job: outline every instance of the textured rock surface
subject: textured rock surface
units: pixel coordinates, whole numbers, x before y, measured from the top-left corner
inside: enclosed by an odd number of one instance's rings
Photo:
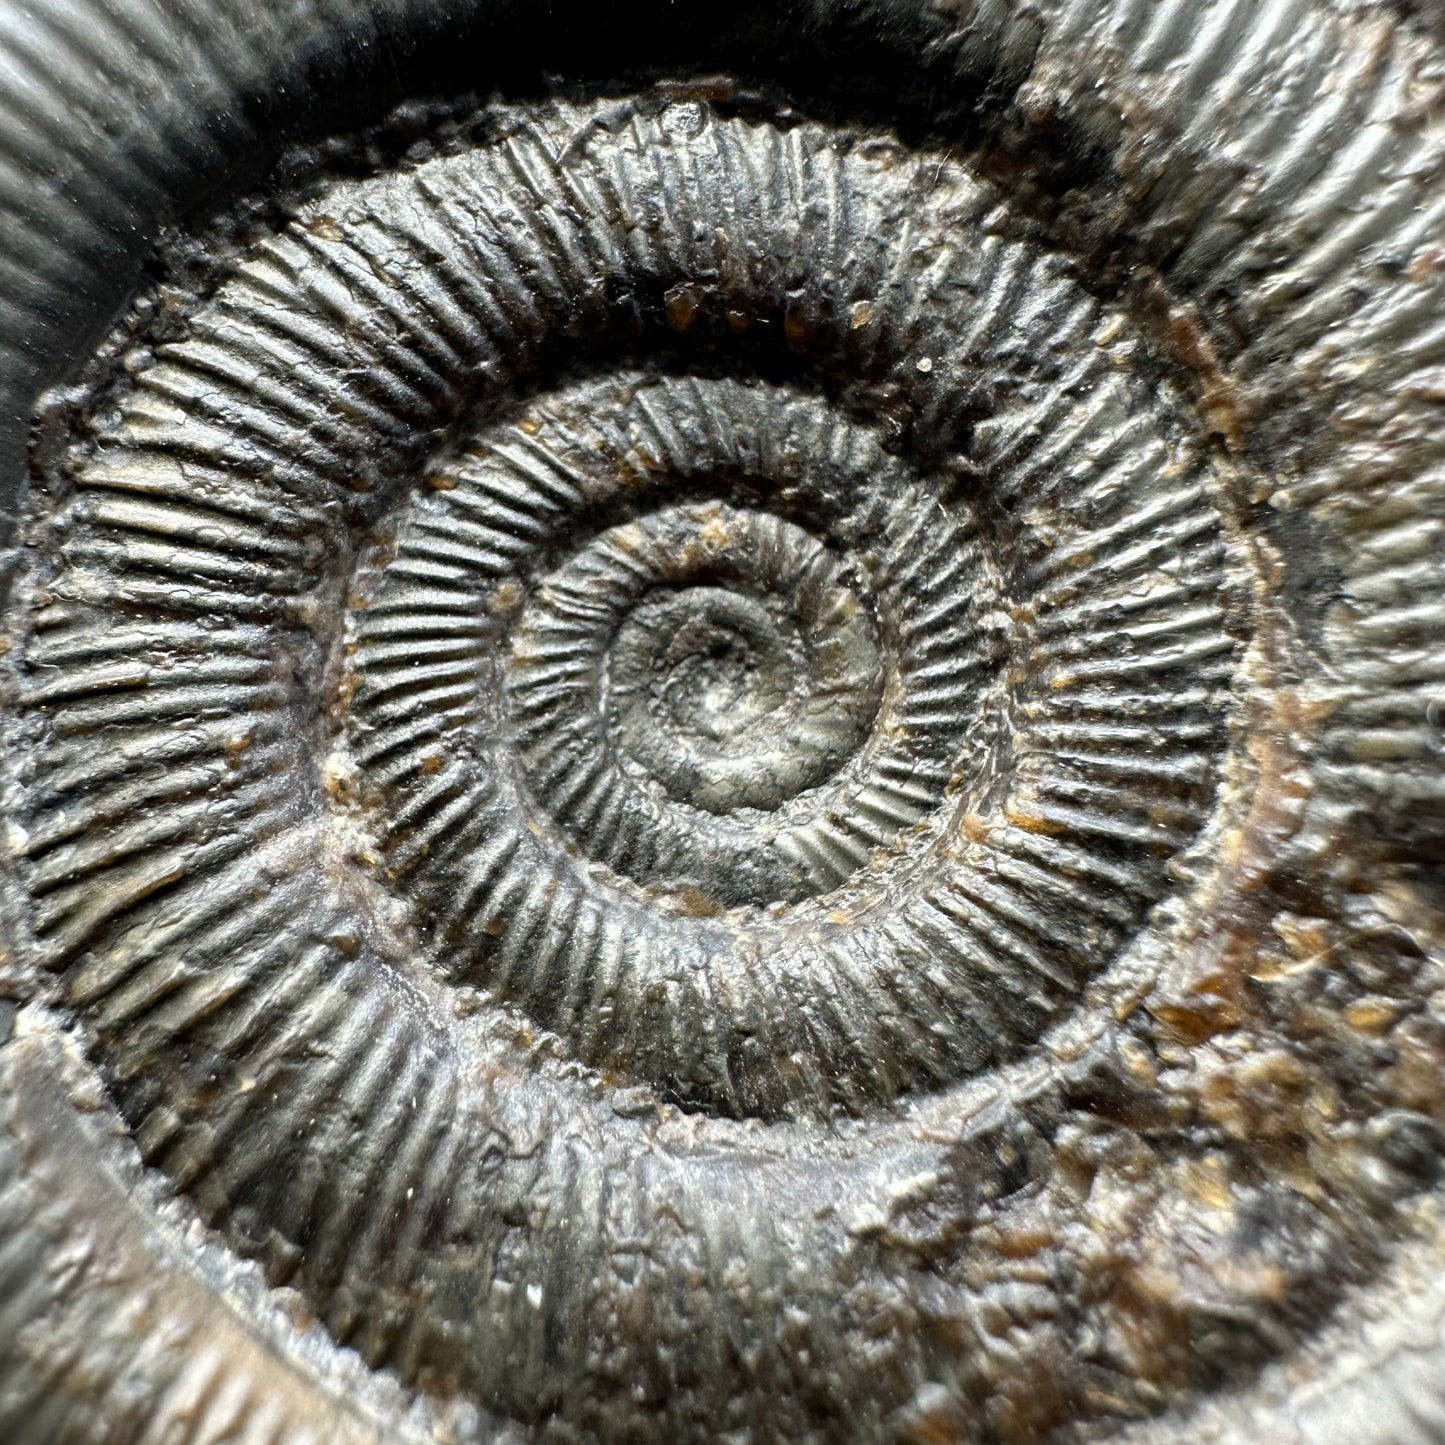
[[[1438,1173],[1445,1150],[1444,797],[1442,53],[1428,14],[1345,4],[830,6],[679,21],[640,7],[533,37],[523,15],[331,10],[7,11],[17,75],[0,86],[14,269],[0,376],[31,450],[5,604],[3,957],[0,980],[0,1421],[18,1440],[367,1439],[1078,1441],[1445,1439]],[[106,39],[198,80],[131,135],[84,76],[122,70]],[[280,164],[201,175],[224,135],[261,134]],[[44,145],[67,157],[69,197],[38,184]],[[452,47],[490,42],[480,76]],[[344,113],[323,78],[352,75]]]

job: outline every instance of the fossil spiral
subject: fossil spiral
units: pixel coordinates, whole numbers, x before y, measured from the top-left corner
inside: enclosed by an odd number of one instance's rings
[[[32,448],[5,600],[0,1108],[0,1424],[27,1440],[1065,1441],[1445,1440],[1441,1162],[1445,1157],[1445,775],[1442,38],[1423,11],[1357,4],[814,4],[783,18],[743,5],[693,20],[634,5],[627,40],[582,17],[531,76],[548,22],[495,7],[152,7],[0,9],[19,58],[89,116],[111,47],[198,77],[136,142],[112,126],[33,128],[97,181],[74,214],[25,189],[37,92],[0,77],[0,161],[87,291],[35,254],[0,369]],[[268,164],[214,163],[228,125],[264,138]]]

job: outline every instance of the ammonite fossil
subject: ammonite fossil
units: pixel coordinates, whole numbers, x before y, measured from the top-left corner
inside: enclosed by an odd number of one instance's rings
[[[0,1437],[7,1441],[1053,1442],[1445,1441],[1445,32],[1431,7],[1355,0],[841,0],[714,6],[48,0],[0,6],[0,465],[13,510],[4,607],[0,1005]]]

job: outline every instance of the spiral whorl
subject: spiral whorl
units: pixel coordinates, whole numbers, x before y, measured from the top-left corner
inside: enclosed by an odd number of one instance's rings
[[[1243,319],[1206,246],[1047,194],[1048,170],[1002,122],[975,152],[702,82],[407,113],[411,151],[363,141],[278,204],[237,218],[223,260],[158,288],[124,324],[62,446],[47,439],[15,597],[5,783],[21,952],[105,1081],[141,1159],[216,1236],[403,1388],[479,1411],[570,1439],[955,1439],[981,1445],[1081,1442],[1265,1379],[1418,1225],[1445,1139],[1427,1084],[1434,962],[1400,828],[1371,886],[1353,788],[1399,741],[1344,684],[1363,663],[1330,641],[1343,624],[1290,560],[1331,514],[1267,514],[1270,419],[1252,416],[1231,383],[1266,352],[1228,349],[1169,288],[1185,280]],[[1167,220],[1178,169],[1136,181],[1129,203]],[[1309,447],[1275,447],[1281,489],[1303,499]],[[1048,97],[1023,91],[1016,123],[1046,127]],[[1066,144],[1100,145],[1084,106]]]
[[[1165,868],[1207,818],[1235,641],[1225,627],[1221,498],[1166,402],[1145,395],[1111,357],[1119,328],[1043,252],[955,231],[989,201],[960,175],[807,128],[784,133],[718,119],[692,104],[634,116],[614,133],[563,107],[537,113],[488,148],[340,190],[255,254],[193,319],[189,338],[162,348],[84,479],[59,593],[85,606],[93,559],[105,558],[121,610],[145,607],[158,648],[190,639],[204,609],[209,653],[194,681],[234,687],[230,723],[255,739],[239,773],[291,800],[317,783],[285,720],[314,707],[319,672],[290,706],[255,626],[302,650],[335,645],[294,609],[319,600],[302,552],[324,517],[351,515],[380,530],[349,590],[340,692],[349,718],[329,759],[372,798],[384,872],[445,971],[567,1037],[583,1061],[618,1068],[671,1097],[743,1115],[872,1102],[978,1071],[1037,1037],[1167,886]],[[785,384],[632,372],[543,392],[518,415],[481,425],[384,510],[416,429],[443,425],[466,393],[502,383],[462,357],[541,356],[573,297],[566,327],[608,349],[670,331],[773,329],[805,367]],[[727,255],[712,254],[658,200],[686,192],[707,212],[725,203],[703,177],[729,175]],[[888,384],[923,471],[896,455],[851,391]],[[175,835],[150,865],[195,842],[183,823],[191,772],[169,774]],[[978,294],[983,303],[938,315],[923,342],[929,294]],[[281,824],[269,808],[249,806],[228,848]],[[501,170],[531,178],[526,217],[500,190]],[[1061,338],[1038,359],[1019,339],[1040,326]],[[837,199],[801,216],[790,198],[802,189]]]

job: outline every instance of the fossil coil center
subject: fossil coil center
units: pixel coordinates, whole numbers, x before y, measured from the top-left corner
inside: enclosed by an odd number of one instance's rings
[[[554,818],[564,822],[591,854],[627,873],[635,869],[638,851],[619,836],[622,817],[609,812],[602,822],[592,795],[603,787],[709,815],[695,820],[697,828],[741,811],[775,812],[837,772],[866,740],[879,706],[883,667],[875,625],[829,549],[798,526],[772,515],[714,503],[666,509],[605,531],[541,583],[513,638],[507,692],[525,773]],[[694,858],[689,881],[736,895],[727,879]],[[660,863],[641,867],[645,879],[657,875]]]
[[[627,720],[636,730],[651,732],[660,720],[646,715],[657,710],[648,703],[660,703],[674,728],[721,753],[740,739],[758,719],[774,712],[790,697],[785,678],[787,666],[796,656],[765,609],[725,593],[699,586],[639,608],[618,644],[617,690],[632,700],[622,706]],[[634,758],[647,753],[643,740],[630,737],[624,746]],[[717,811],[725,811],[729,802],[724,796]],[[746,787],[746,772],[740,772],[738,783]],[[684,784],[680,791],[686,796],[693,791]]]
[[[609,896],[624,911],[643,902],[629,884],[703,912],[796,905],[839,889],[941,811],[966,762],[968,738],[997,699],[998,670],[1005,653],[999,579],[967,506],[944,500],[941,485],[885,453],[875,432],[842,419],[829,404],[766,385],[638,378],[571,388],[526,425],[490,428],[413,503],[365,605],[355,616],[353,744],[364,764],[384,751],[383,784],[398,776],[399,750],[421,745],[450,713],[436,702],[454,698],[456,724],[421,764],[446,775],[448,761],[507,816],[525,818],[557,870],[579,878],[574,856],[606,866],[615,881]],[[637,481],[627,428],[661,406],[697,429],[645,483]],[[739,919],[731,948],[761,946],[756,917]],[[494,881],[473,902],[502,928]],[[397,837],[398,855],[410,861],[414,839]],[[528,438],[527,462],[519,467],[518,435]],[[545,473],[569,477],[561,493]]]
[[[833,774],[862,743],[877,712],[882,669],[876,633],[864,604],[843,577],[838,560],[804,530],[775,516],[716,505],[669,510],[606,532],[545,582],[513,648],[512,705],[528,722],[528,753],[569,746],[555,736],[559,719],[570,720],[567,704],[602,720],[595,745],[613,743],[628,767],[678,801],[720,816],[742,808],[772,810]],[[566,670],[572,686],[558,683],[558,670]]]
[[[1160,546],[1127,510],[1026,570],[1036,540],[984,522],[965,488],[888,450],[882,430],[796,385],[626,372],[562,385],[519,412],[482,426],[405,498],[359,566],[345,631],[345,744],[377,798],[378,840],[390,887],[406,897],[442,974],[516,1006],[591,1064],[620,1070],[705,1110],[766,1116],[836,1100],[852,1107],[989,1066],[1045,1027],[1079,990],[1203,803],[1197,763],[1115,759],[1118,741],[1192,753],[1212,735],[1210,694],[1179,688],[1176,625],[1201,636],[1184,644],[1220,661],[1212,516],[1192,486],[1158,510],[1210,545],[1173,581],[1153,567]],[[1019,589],[1089,620],[1083,635],[1039,635]],[[1099,699],[1096,678],[1133,679],[1121,701]],[[1149,656],[1127,630],[1136,617],[1160,636]],[[1073,565],[1108,578],[1086,597]],[[1087,868],[1102,891],[1079,889]]]

